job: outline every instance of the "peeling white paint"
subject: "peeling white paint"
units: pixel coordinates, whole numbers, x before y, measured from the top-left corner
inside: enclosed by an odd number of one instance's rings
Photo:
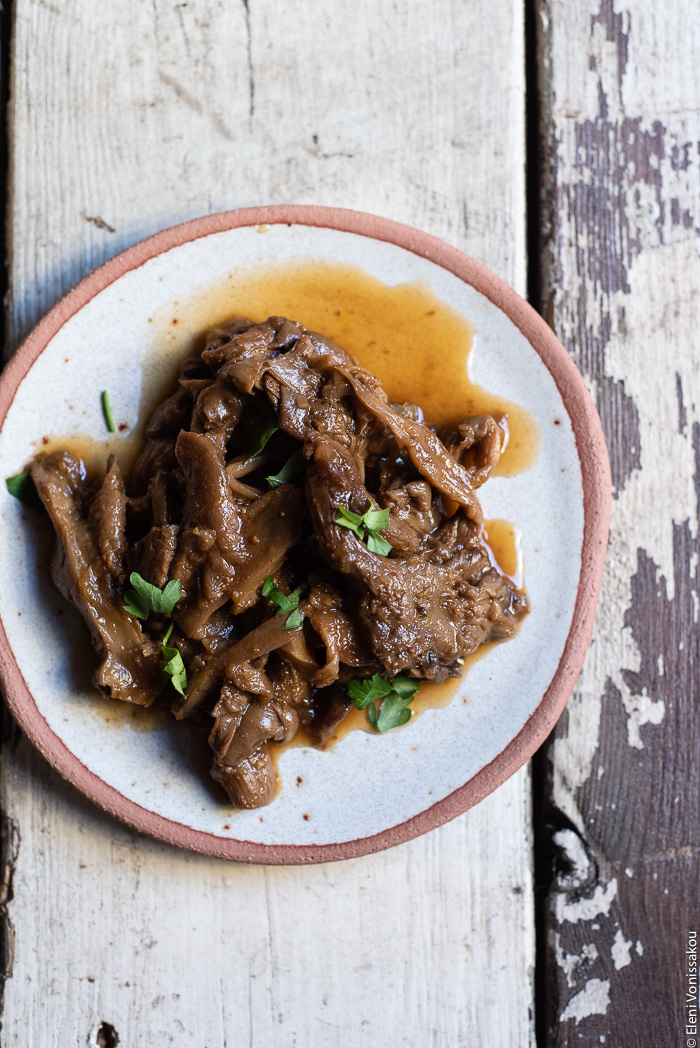
[[[595,943],[585,944],[578,954],[566,954],[561,946],[559,933],[555,933],[555,957],[558,965],[564,973],[568,987],[573,988],[578,981],[574,975],[584,965],[590,966],[600,956]]]
[[[637,940],[635,947],[636,951],[639,956],[642,956],[644,952],[644,949],[642,944],[640,940]]]
[[[648,691],[645,687],[640,695],[634,695],[628,692],[622,696],[622,701],[628,716],[627,732],[629,746],[638,749],[643,749],[644,745],[641,735],[641,726],[650,723],[656,725],[661,723],[665,714],[665,703],[662,699],[654,700],[648,695]]]
[[[560,887],[565,891],[583,885],[590,879],[591,865],[589,856],[581,837],[571,829],[563,829],[556,832],[552,839],[554,844],[562,850],[566,860],[571,868],[571,872],[567,876],[559,878]]]
[[[570,999],[565,1010],[560,1016],[560,1023],[573,1019],[576,1024],[586,1017],[598,1014],[605,1015],[610,1004],[610,980],[591,979],[584,988]]]
[[[634,870],[630,867],[626,867],[624,872],[628,878],[632,878]]]
[[[617,971],[631,964],[631,949],[633,944],[631,940],[627,941],[621,929],[617,929],[611,949],[611,954],[614,965]]]
[[[665,674],[665,670],[664,657],[662,653],[660,653],[657,658],[657,667],[658,675],[662,678]]]
[[[556,916],[558,923],[568,922],[573,923],[593,920],[601,916],[607,916],[614,899],[617,895],[618,885],[617,878],[613,878],[606,886],[597,885],[591,897],[568,902],[564,894],[557,895],[555,904]]]
[[[594,174],[581,156],[581,132],[584,121],[600,124],[602,93],[607,123],[643,117],[634,134],[657,134],[648,113],[662,113],[666,130],[661,158],[650,156],[654,185],[646,184],[632,160],[623,176],[624,209],[630,227],[628,239],[620,230],[615,247],[626,267],[627,288],[608,291],[591,278],[591,267],[581,264],[581,249],[587,256],[597,251],[586,230],[565,217],[556,249],[558,271],[566,275],[566,290],[557,289],[554,321],[560,338],[577,344],[582,315],[593,339],[604,338],[606,376],[622,384],[639,414],[639,469],[634,470],[613,502],[610,545],[592,647],[568,709],[568,736],[557,738],[552,750],[554,800],[583,833],[576,792],[589,779],[599,741],[602,699],[608,681],[619,691],[629,720],[629,746],[643,749],[641,727],[659,725],[665,712],[656,695],[633,695],[626,671],[640,671],[640,651],[626,618],[633,605],[631,582],[637,571],[640,551],[653,561],[670,601],[674,596],[674,525],[688,522],[692,536],[697,534],[697,506],[693,483],[694,467],[693,424],[700,419],[700,400],[691,393],[697,386],[697,368],[693,349],[700,294],[687,275],[697,271],[698,157],[692,150],[685,164],[674,163],[673,146],[697,141],[697,120],[684,102],[659,106],[685,83],[682,77],[663,76],[660,68],[631,63],[621,71],[616,46],[598,20],[588,34],[587,48],[573,48],[571,41],[584,39],[589,6],[559,4],[552,25],[552,53],[563,57],[552,62],[552,109],[557,135],[557,186],[565,197]],[[659,25],[653,4],[634,17],[635,54],[658,54]],[[683,394],[685,425],[679,428],[677,382]],[[693,66],[692,45],[678,41],[677,47]],[[693,229],[673,218],[674,211],[693,218]],[[600,382],[588,374],[587,383],[595,395]],[[693,596],[693,613],[700,622],[700,601]],[[697,557],[690,563],[691,577],[697,575]],[[659,676],[668,670],[660,658]],[[654,96],[649,108],[639,101]],[[673,462],[673,469],[662,469],[662,462]]]

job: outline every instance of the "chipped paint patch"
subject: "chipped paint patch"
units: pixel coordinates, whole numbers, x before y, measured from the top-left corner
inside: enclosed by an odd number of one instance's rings
[[[555,933],[555,955],[557,963],[564,973],[568,987],[573,988],[582,976],[599,957],[598,949],[594,943],[584,944],[579,954],[566,954],[561,946],[560,935]]]
[[[615,936],[611,949],[611,954],[614,966],[618,970],[631,964],[631,949],[633,944],[631,940],[627,941],[621,929],[618,929]]]
[[[583,1019],[593,1015],[605,1015],[610,1004],[610,980],[591,979],[582,990],[572,996],[560,1018],[560,1022],[565,1022],[573,1019],[576,1025]]]
[[[618,886],[617,878],[613,878],[606,886],[597,885],[591,897],[570,901],[562,894],[557,895],[555,904],[557,922],[561,924],[565,922],[576,923],[583,921],[590,921],[602,916],[607,916],[614,898],[617,896]]]
[[[559,876],[557,880],[560,891],[565,892],[580,888],[588,884],[591,879],[591,864],[589,856],[581,837],[571,829],[566,828],[556,832],[552,839],[554,844],[562,851],[570,870],[568,874]]]
[[[643,688],[641,694],[637,695],[631,694],[622,694],[622,701],[628,717],[627,729],[629,746],[638,749],[644,749],[640,728],[647,723],[658,725],[662,722],[665,714],[665,704],[662,699],[652,700],[648,694],[647,689]]]

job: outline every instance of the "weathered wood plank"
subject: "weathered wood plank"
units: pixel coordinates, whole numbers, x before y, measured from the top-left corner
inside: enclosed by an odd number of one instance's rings
[[[700,897],[700,719],[698,711],[698,500],[700,493],[700,390],[697,353],[700,98],[700,20],[693,0],[674,0],[660,5],[649,0],[588,0],[575,4],[544,0],[539,5],[543,67],[543,124],[550,164],[544,200],[551,202],[545,270],[546,307],[554,327],[584,371],[598,402],[610,448],[615,488],[609,558],[593,645],[577,690],[556,732],[551,751],[550,813],[556,859],[548,906],[550,1015],[548,1044],[637,1046],[685,1044],[688,935],[696,930]]]
[[[470,249],[522,290],[525,284],[522,7],[513,0],[417,2],[407,6],[328,0],[309,5],[269,0],[95,4],[88,0],[16,0],[13,56],[9,327],[12,346],[65,290],[90,268],[147,233],[203,212],[263,202],[311,202],[363,208],[418,225]],[[179,852],[135,835],[91,808],[16,737],[3,754],[3,804],[18,843],[9,913],[14,930],[13,969],[5,985],[3,1031],[7,1044],[36,1044],[60,1031],[61,1044],[95,1044],[101,1021],[113,1024],[122,1044],[363,1046],[410,1045],[456,1048],[467,1043],[514,1048],[531,1043],[533,941],[529,829],[529,779],[523,771],[473,812],[423,839],[367,859],[310,869],[242,868]]]

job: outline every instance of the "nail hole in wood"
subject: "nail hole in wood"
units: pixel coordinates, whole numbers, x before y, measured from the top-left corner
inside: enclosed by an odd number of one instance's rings
[[[96,1045],[100,1048],[116,1048],[119,1042],[119,1037],[117,1032],[113,1025],[107,1022],[103,1021],[98,1029],[96,1039]]]

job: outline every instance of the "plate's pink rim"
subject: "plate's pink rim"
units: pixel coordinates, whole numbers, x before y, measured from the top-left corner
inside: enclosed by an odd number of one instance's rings
[[[506,748],[462,787],[412,818],[369,837],[322,845],[273,845],[223,838],[169,820],[132,802],[89,770],[66,746],[44,720],[14,658],[0,617],[0,679],[10,710],[30,739],[54,768],[94,802],[133,827],[169,843],[213,856],[250,863],[285,864],[316,863],[360,856],[405,842],[456,817],[483,799],[524,764],[552,730],[563,709],[581,669],[591,637],[606,552],[611,499],[611,480],[607,450],[598,415],[579,372],[547,324],[518,294],[476,260],[431,235],[386,219],[353,210],[300,205],[280,205],[249,208],[202,217],[163,231],[125,250],[85,277],[41,321],[10,360],[0,378],[0,431],[21,381],[61,327],[90,300],[125,273],[186,242],[238,227],[281,224],[325,227],[389,242],[433,261],[475,288],[505,313],[535,349],[553,377],[572,424],[583,480],[584,522],[580,575],[572,623],[555,675],[536,710]]]

